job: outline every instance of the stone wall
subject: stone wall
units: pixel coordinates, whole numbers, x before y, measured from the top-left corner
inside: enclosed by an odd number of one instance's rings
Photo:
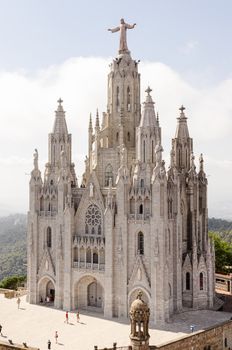
[[[31,350],[39,350],[39,348],[29,347],[30,346],[26,347],[22,345],[16,344],[14,344],[12,345],[8,343],[0,341],[0,350],[26,350],[24,349]]]
[[[186,336],[176,341],[174,341],[154,347],[150,347],[150,349],[171,350],[184,350],[188,349],[197,350],[217,350],[228,349],[226,350],[232,349],[232,321],[227,321],[217,326],[209,328],[203,331],[199,331],[191,335]]]
[[[169,342],[158,346],[150,345],[149,348],[151,350],[188,350],[188,349],[195,350],[232,350],[232,321],[227,321],[217,326],[209,328],[205,330],[196,332],[193,334],[188,335],[178,339],[179,340]],[[133,350],[134,347],[128,346],[126,347],[119,347],[105,348],[101,350],[122,350],[120,349],[127,350]],[[96,348],[92,350],[100,350]]]

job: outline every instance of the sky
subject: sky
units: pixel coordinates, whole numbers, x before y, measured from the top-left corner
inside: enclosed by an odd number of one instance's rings
[[[83,2],[78,0],[0,0],[0,198],[0,215],[18,212],[26,213],[28,209],[29,181],[33,162],[32,157],[34,148],[38,148],[40,169],[43,174],[47,157],[48,134],[52,129],[58,97],[62,97],[69,131],[72,135],[73,143],[73,159],[76,165],[76,170],[79,180],[84,169],[84,159],[87,152],[87,133],[89,113],[95,113],[97,107],[101,113],[106,110],[107,76],[112,59],[117,56],[119,41],[118,33],[112,34],[106,29],[117,26],[122,16],[129,23],[137,23],[135,29],[128,31],[128,44],[132,57],[140,61],[139,68],[141,75],[141,95],[143,101],[147,85],[151,86],[156,110],[159,112],[163,138],[164,156],[168,168],[171,139],[175,135],[176,121],[181,103],[185,105],[190,134],[194,141],[194,149],[197,167],[200,152],[204,153],[205,169],[209,183],[209,216],[232,219],[232,143],[231,139],[232,131],[232,26],[231,22],[232,4],[230,0],[213,1],[183,0],[128,0],[108,1],[104,0]]]

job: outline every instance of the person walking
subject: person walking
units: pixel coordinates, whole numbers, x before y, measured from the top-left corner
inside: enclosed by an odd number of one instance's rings
[[[78,324],[80,320],[80,315],[78,310],[76,315],[77,319]]]
[[[2,325],[0,323],[0,334],[2,337]]]
[[[65,320],[68,325],[69,322],[69,318],[68,311],[66,311]]]
[[[47,345],[48,343],[48,349],[51,349],[51,341],[49,339]]]
[[[21,301],[19,297],[17,299],[18,310],[20,307],[20,305]]]
[[[58,332],[56,330],[55,335],[55,341],[57,345],[58,342]]]

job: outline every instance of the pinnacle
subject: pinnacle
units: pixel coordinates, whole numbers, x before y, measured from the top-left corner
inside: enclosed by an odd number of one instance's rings
[[[65,113],[62,105],[63,101],[60,97],[57,102],[58,102],[58,106],[56,111],[55,113],[56,115],[53,129],[53,133],[60,134],[66,134],[68,133],[67,126],[65,118]]]

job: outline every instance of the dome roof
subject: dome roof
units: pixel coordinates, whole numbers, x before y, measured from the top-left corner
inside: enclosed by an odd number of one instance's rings
[[[142,299],[142,294],[141,290],[138,294],[137,298],[133,302],[131,305],[131,307],[130,312],[133,313],[139,311],[149,311],[149,309],[147,305]]]

